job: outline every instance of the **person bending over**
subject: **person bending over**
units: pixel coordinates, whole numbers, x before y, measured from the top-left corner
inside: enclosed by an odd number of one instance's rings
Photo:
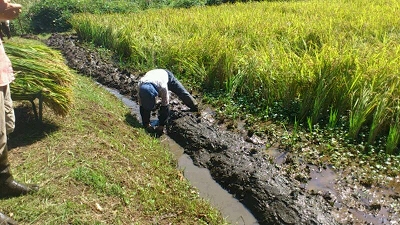
[[[161,106],[158,112],[158,116],[159,122],[157,126],[154,131],[158,133],[162,133],[169,117],[169,102],[170,98],[169,91],[171,91],[176,94],[183,103],[190,108],[191,111],[198,111],[198,104],[192,96],[184,87],[175,77],[171,71],[164,69],[154,69],[149,71],[139,80],[138,85],[138,92],[139,98],[140,112],[142,120],[142,124],[148,132],[153,132],[153,128],[150,123],[150,119],[151,111],[155,108],[156,102],[156,98],[158,95],[161,99]]]

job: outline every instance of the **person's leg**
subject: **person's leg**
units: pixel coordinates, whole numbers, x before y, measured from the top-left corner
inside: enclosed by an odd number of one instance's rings
[[[4,99],[5,115],[6,133],[7,135],[13,132],[15,128],[15,117],[12,99],[11,98],[10,86],[8,84]]]
[[[149,125],[150,125],[150,119],[151,111],[144,109],[144,107],[140,106],[140,112],[142,120],[142,124],[145,128],[146,127]]]
[[[4,35],[5,34],[9,40],[11,37],[11,33],[8,19],[7,21],[5,21],[1,22],[0,27],[3,38],[2,36],[3,39]]]
[[[4,34],[0,28],[0,37],[1,41],[5,42],[4,41]]]
[[[184,87],[175,77],[171,71],[167,70],[166,70],[168,74],[169,80],[168,85],[168,89],[170,90],[178,96],[186,106],[187,106],[192,110],[197,111],[198,109],[198,104],[194,98],[192,96]]]
[[[6,148],[7,144],[7,140],[6,123],[6,116],[4,104],[5,102],[5,98],[7,87],[5,86],[0,86],[0,156],[7,150]]]
[[[12,38],[11,37],[10,22],[8,19],[5,23],[5,27],[6,25],[4,32],[5,30],[5,34],[6,34],[8,39]]]
[[[6,121],[5,98],[8,93],[9,89],[7,86],[0,86],[0,121],[1,127],[0,132],[1,130],[0,136],[1,134],[0,141],[0,198],[7,197],[11,197],[23,195],[38,190],[38,185],[28,185],[19,183],[15,181],[11,173],[10,168],[10,164],[8,160],[7,136]]]
[[[154,132],[154,128],[152,127],[150,123],[151,111],[149,110],[144,109],[144,107],[140,106],[140,113],[142,120],[142,124],[145,129],[148,133],[152,133]]]
[[[165,126],[167,123],[169,116],[170,111],[169,110],[169,106],[161,106],[158,113],[159,124],[157,125],[161,126]]]

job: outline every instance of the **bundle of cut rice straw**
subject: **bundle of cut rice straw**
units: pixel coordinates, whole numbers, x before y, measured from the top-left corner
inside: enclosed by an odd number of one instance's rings
[[[72,84],[74,73],[64,62],[62,55],[57,51],[50,48],[40,41],[24,39],[15,37],[4,44],[6,52],[12,63],[16,78],[14,82],[10,85],[12,95],[23,95],[27,93],[35,93],[41,90],[44,104],[53,110],[55,114],[63,116],[67,114],[71,105],[73,100],[72,89]]]

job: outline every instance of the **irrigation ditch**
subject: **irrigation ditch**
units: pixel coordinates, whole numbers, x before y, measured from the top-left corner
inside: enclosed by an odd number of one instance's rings
[[[233,225],[258,225],[259,223],[251,212],[233,196],[224,189],[212,178],[208,169],[196,166],[190,156],[186,154],[183,148],[171,138],[167,135],[162,135],[159,139],[162,144],[172,153],[177,163],[178,169],[182,170],[184,176],[198,191],[200,197],[208,200],[213,206],[219,210],[226,221]],[[131,110],[131,115],[139,121],[141,120],[140,115],[140,109],[138,103],[126,96],[122,95],[115,89],[106,87],[100,84],[98,84],[118,98],[127,107]],[[156,114],[151,116],[151,123],[157,123],[158,121]],[[205,111],[205,116],[208,114]]]
[[[398,215],[399,207],[400,191],[381,187],[366,187],[361,185],[342,171],[334,171],[327,165],[323,167],[307,164],[299,160],[295,161],[291,154],[277,144],[267,149],[263,140],[250,136],[244,131],[232,131],[227,129],[213,117],[212,108],[203,107],[200,113],[189,112],[176,97],[172,95],[171,102],[171,118],[166,134],[183,148],[185,152],[197,166],[208,169],[214,180],[250,210],[260,224],[397,224],[400,220]],[[120,69],[111,59],[104,58],[93,50],[86,49],[75,35],[67,34],[54,34],[45,41],[47,45],[61,51],[70,67],[83,75],[91,77],[104,86],[118,90],[120,94],[129,97],[133,101],[137,101],[135,88],[140,74]],[[289,174],[280,169],[289,164],[296,164],[298,169]],[[293,179],[300,174],[308,178],[303,180]]]

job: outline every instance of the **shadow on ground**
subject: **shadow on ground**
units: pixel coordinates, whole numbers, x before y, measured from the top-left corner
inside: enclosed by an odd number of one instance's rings
[[[15,110],[16,121],[15,128],[14,132],[9,135],[8,146],[10,151],[14,148],[30,145],[40,140],[49,134],[58,130],[60,128],[56,124],[50,123],[45,120],[41,122],[37,121],[33,113],[32,108],[30,105],[22,103],[15,107],[14,112]]]
[[[125,115],[125,120],[127,123],[128,124],[133,127],[138,128],[142,127],[141,124],[132,114],[129,113]]]

